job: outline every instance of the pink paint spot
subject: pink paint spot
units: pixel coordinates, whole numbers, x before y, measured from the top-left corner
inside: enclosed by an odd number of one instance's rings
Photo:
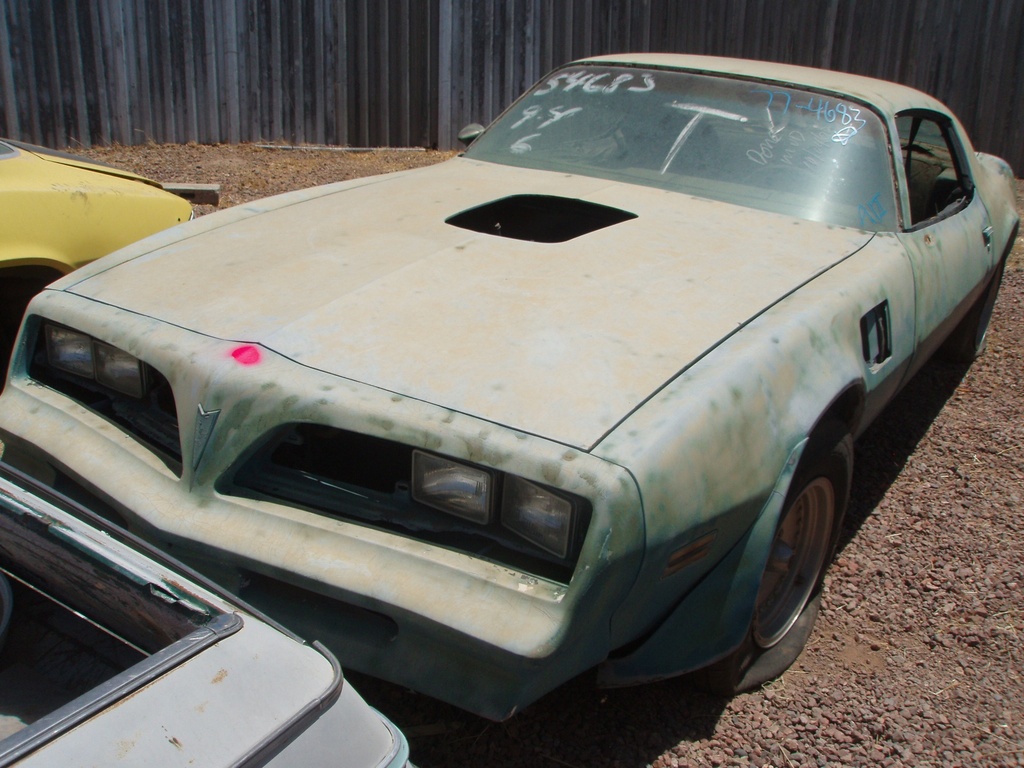
[[[253,345],[243,345],[232,350],[231,355],[235,360],[241,364],[246,366],[258,364],[261,359],[261,354],[259,348]]]

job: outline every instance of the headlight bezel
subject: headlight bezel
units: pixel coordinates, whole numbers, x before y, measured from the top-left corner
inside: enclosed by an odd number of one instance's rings
[[[162,372],[143,359],[84,330],[33,313],[26,318],[22,335],[24,346],[19,368],[12,372],[12,378],[23,372],[32,380],[63,395],[78,405],[115,425],[152,452],[178,477],[182,475],[182,455],[177,406],[170,383]],[[49,353],[47,348],[48,326],[65,334],[76,335],[82,340],[88,340],[88,366],[54,366],[52,336]],[[99,343],[130,360],[137,383],[134,387],[116,386],[116,381],[102,374],[97,381],[94,366],[95,345]]]
[[[410,483],[412,497],[415,502],[482,526],[497,526],[510,532],[529,545],[563,561],[570,558],[578,547],[577,534],[583,504],[576,497],[551,487],[514,474],[501,472],[488,467],[419,449],[414,449]],[[417,462],[432,462],[477,475],[488,482],[484,507],[488,511],[475,517],[466,515],[444,504],[437,503],[424,493],[417,472]],[[515,500],[517,492],[521,496],[524,492],[562,510],[556,536],[545,535],[543,517],[558,518],[558,514],[535,509],[531,516],[524,502]]]

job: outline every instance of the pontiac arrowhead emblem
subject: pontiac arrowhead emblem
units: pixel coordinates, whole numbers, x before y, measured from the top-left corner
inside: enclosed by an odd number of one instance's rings
[[[220,410],[206,411],[201,403],[198,406],[198,412],[195,425],[193,445],[192,467],[193,471],[198,467],[214,429]]]

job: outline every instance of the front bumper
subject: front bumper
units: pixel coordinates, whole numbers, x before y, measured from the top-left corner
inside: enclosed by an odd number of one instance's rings
[[[181,477],[128,433],[64,395],[14,372],[0,401],[0,437],[6,444],[6,459],[38,475],[49,467],[119,514],[132,529],[190,563],[304,636],[321,640],[336,653],[343,665],[414,689],[492,719],[504,719],[558,685],[603,660],[622,639],[610,636],[611,616],[634,581],[642,554],[643,530],[636,484],[623,469],[580,452],[565,462],[566,447],[489,426],[492,452],[521,474],[531,464],[548,468],[560,464],[561,487],[587,495],[593,506],[591,524],[574,575],[568,584],[555,583],[464,553],[280,503],[219,493],[216,482],[250,443],[253,434],[298,417],[326,422],[358,418],[370,432],[382,413],[393,423],[416,424],[409,434],[431,435],[432,426],[443,422],[450,435],[433,435],[457,443],[468,433],[480,434],[481,424],[471,418],[346,382],[349,413],[336,402],[323,405],[323,382],[338,380],[269,354],[259,374],[229,370],[190,379],[190,367],[146,357],[167,375],[179,399],[184,391],[191,402],[178,404],[178,414],[194,412],[197,403],[222,410],[215,437],[195,469],[188,453],[190,424],[181,423],[183,457]],[[290,409],[258,397],[267,382],[286,381],[297,394]],[[100,312],[72,320],[84,332],[102,335]],[[231,345],[206,338],[204,354],[221,356]],[[185,332],[161,327],[149,342],[160,345],[159,335]],[[24,368],[18,354],[12,372]]]

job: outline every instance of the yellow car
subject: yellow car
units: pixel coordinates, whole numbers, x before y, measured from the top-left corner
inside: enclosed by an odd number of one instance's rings
[[[4,367],[27,301],[46,284],[86,263],[155,232],[192,218],[192,208],[188,201],[164,190],[159,183],[120,169],[97,164],[70,154],[7,140],[0,140],[0,210],[4,211],[0,247],[0,364]]]

